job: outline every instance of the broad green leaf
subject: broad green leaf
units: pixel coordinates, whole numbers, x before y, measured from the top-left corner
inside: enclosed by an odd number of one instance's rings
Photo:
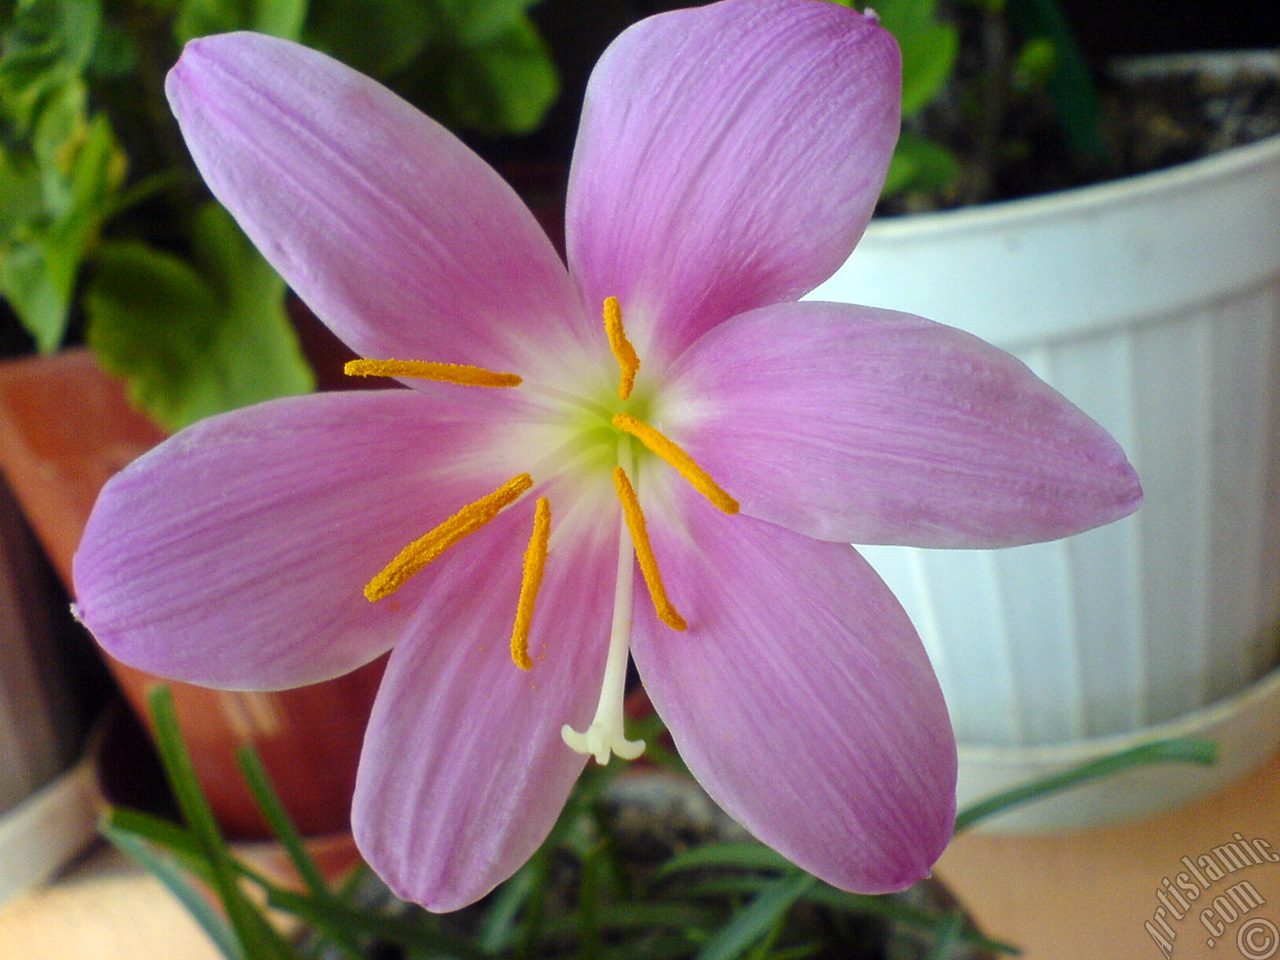
[[[959,47],[959,34],[955,26],[937,17],[935,0],[882,0],[873,4],[883,26],[893,34],[901,49],[903,78],[902,116],[910,117],[933,101],[942,90],[951,74]]]
[[[559,92],[559,77],[541,36],[525,12],[530,0],[434,0],[428,4],[409,0],[369,0],[357,8],[337,0],[313,0],[305,36],[308,43],[359,69],[387,80],[398,91],[446,126],[494,136],[526,133],[538,127]]]
[[[251,30],[293,40],[300,37],[308,9],[307,0],[180,0],[173,26],[175,38],[183,44],[198,37],[237,30]]]
[[[133,74],[138,65],[138,48],[133,35],[120,25],[109,21],[103,23],[90,61],[86,66],[86,74],[95,79],[120,80]]]
[[[34,127],[31,145],[41,177],[41,187],[44,211],[51,219],[66,217],[74,203],[76,188],[74,181],[77,161],[89,137],[89,122],[87,114],[87,89],[79,79],[65,83],[47,96]],[[81,193],[91,192],[82,173]],[[107,192],[99,189],[99,196]],[[108,172],[99,170],[105,176]]]
[[[0,149],[0,252],[4,249],[5,241],[12,236],[18,225],[39,216],[42,212],[40,176],[38,168],[32,159],[16,151],[12,152]]]
[[[212,414],[280,396],[305,392],[313,387],[312,373],[303,358],[284,308],[285,285],[220,207],[209,205],[200,211],[193,228],[194,264],[132,240],[115,243],[101,249],[85,298],[89,342],[106,368],[126,378],[131,400],[172,431]]]
[[[0,115],[10,123],[19,135],[25,135],[35,123],[44,99],[69,81],[78,80],[90,60],[99,34],[101,13],[98,0],[18,0],[14,9],[13,22],[4,33],[0,57]]]
[[[1011,73],[1011,82],[1015,90],[1035,90],[1048,83],[1059,67],[1059,59],[1057,49],[1051,40],[1043,37],[1037,37],[1027,41],[1015,55]]]
[[[324,51],[356,69],[376,77],[385,78],[403,71],[420,53],[429,42],[438,42],[443,32],[442,20],[434,12],[434,5],[415,0],[363,0],[359,4],[345,0],[311,0],[304,38],[308,45]]]
[[[503,30],[474,45],[464,45],[456,34],[446,35],[442,41],[429,47],[413,71],[417,79],[408,94],[431,115],[449,127],[469,129],[490,136],[521,134],[536,129],[559,93],[559,77],[543,41],[532,21],[521,15]]]
[[[526,11],[541,0],[435,0],[435,7],[450,26],[450,30],[461,46],[472,46],[492,42],[514,26],[524,20]]]
[[[1025,38],[1046,38],[1052,44],[1056,69],[1047,82],[1047,87],[1054,102],[1059,122],[1071,149],[1076,155],[1099,160],[1108,160],[1110,152],[1103,130],[1101,98],[1091,70],[1076,40],[1071,26],[1057,0],[1012,0],[1009,10]]]
[[[945,187],[953,182],[959,174],[959,166],[953,155],[940,144],[909,133],[902,133],[892,158],[882,194],[886,196],[891,196],[911,190],[934,190]]]
[[[125,161],[105,116],[96,117],[68,149],[71,158],[68,176],[55,185],[53,173],[45,169],[41,178],[44,197],[58,209],[14,225],[8,242],[0,251],[0,289],[43,352],[51,352],[61,344],[66,328],[70,305],[82,261],[96,241],[104,219],[112,210],[112,200],[124,178]],[[62,163],[55,151],[49,162]]]

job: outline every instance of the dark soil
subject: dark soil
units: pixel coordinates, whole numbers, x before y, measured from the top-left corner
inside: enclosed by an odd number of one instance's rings
[[[950,186],[928,193],[916,192],[884,200],[878,212],[889,215],[947,208],[1034,195],[1168,167],[1280,133],[1280,56],[1273,54],[1240,55],[1236,64],[1227,65],[1228,54],[1210,55],[1211,71],[1198,73],[1189,54],[1167,59],[1164,65],[1138,61],[1114,63],[1098,78],[1104,155],[1082,156],[1068,148],[1056,106],[1046,88],[1020,90],[1016,80],[994,81],[992,66],[1007,62],[1015,42],[1002,26],[985,22],[957,6],[963,43],[954,78],[942,99],[904,122],[904,128],[947,146],[959,161],[960,175]]]

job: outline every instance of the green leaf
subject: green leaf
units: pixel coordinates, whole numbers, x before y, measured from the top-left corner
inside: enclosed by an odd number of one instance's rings
[[[34,160],[15,151],[0,150],[0,251],[12,236],[19,224],[39,216],[42,212],[40,174]]]
[[[112,209],[112,200],[124,178],[124,159],[105,116],[98,116],[73,138],[76,142],[68,146],[69,166],[64,183],[50,186],[51,175],[47,169],[41,170],[45,199],[57,208],[13,225],[8,242],[0,251],[0,288],[42,352],[49,353],[61,344],[67,325],[71,301],[82,260],[97,241],[102,222]],[[47,162],[62,163],[50,140],[45,145],[52,151]]]
[[[161,685],[154,688],[148,696],[148,705],[154,726],[156,743],[167,778],[184,818],[210,867],[213,887],[221,902],[245,955],[253,960],[296,960],[296,954],[260,911],[248,899],[238,885],[238,870],[199,784],[192,761],[183,741],[169,687]]]
[[[251,30],[293,40],[299,39],[308,10],[307,0],[180,0],[173,26],[175,37],[181,45],[200,36],[239,30]]]
[[[1052,41],[1042,37],[1036,37],[1026,42],[1016,54],[1011,71],[1011,82],[1015,90],[1021,91],[1038,89],[1046,85],[1058,69],[1058,57],[1057,50]]]
[[[146,840],[125,828],[109,821],[101,826],[100,831],[110,842],[154,875],[187,910],[226,960],[248,960],[236,936],[204,893],[198,890],[186,879],[172,856],[155,850]]]
[[[1018,805],[1141,765],[1172,762],[1211,765],[1216,761],[1217,748],[1214,742],[1189,738],[1176,738],[1148,743],[1082,764],[1022,786],[998,794],[970,806],[957,815],[955,832],[959,833],[980,821]]]
[[[483,960],[486,956],[469,940],[445,931],[432,914],[419,913],[406,917],[391,916],[365,908],[335,902],[322,904],[313,898],[272,886],[268,891],[268,905],[275,909],[288,913],[331,932],[336,924],[352,935],[369,936],[390,941],[410,949],[423,949],[435,956],[452,960]]]
[[[672,857],[663,864],[656,875],[665,877],[688,870],[715,868],[785,871],[793,871],[794,865],[779,853],[761,844],[748,842],[742,843],[721,842],[705,844],[691,848]]]
[[[237,760],[257,805],[276,840],[282,845],[314,901],[322,907],[337,904],[336,900],[315,862],[307,851],[301,835],[276,791],[262,762],[252,745],[246,745],[237,750]],[[354,960],[360,960],[362,952],[355,936],[340,923],[336,922],[328,924],[329,936],[341,951]]]
[[[940,94],[951,74],[959,48],[959,32],[955,26],[937,17],[935,0],[882,0],[873,4],[883,26],[893,34],[902,52],[902,116],[910,117],[929,104]]]
[[[492,41],[518,23],[526,19],[524,15],[528,9],[536,5],[541,0],[435,0],[435,7],[442,12],[444,19],[452,25],[452,31],[461,45],[468,46],[482,44]]]
[[[776,879],[767,886],[742,910],[734,914],[730,920],[705,943],[697,955],[696,960],[731,960],[740,956],[756,942],[767,935],[780,923],[797,900],[812,886],[818,882],[815,877],[793,868],[791,872]]]
[[[536,864],[531,861],[521,866],[514,875],[498,887],[489,898],[487,910],[477,932],[476,940],[481,952],[491,955],[503,952],[516,942],[521,912],[533,893],[534,886],[542,878]]]
[[[424,64],[414,69],[423,79],[412,91],[427,112],[450,127],[465,128],[490,136],[530,133],[540,124],[559,93],[559,77],[540,34],[528,16],[521,15],[502,30],[489,34],[476,43],[466,43],[462,32],[448,35],[424,54]]]
[[[364,0],[357,4],[344,0],[311,0],[304,38],[307,44],[325,52],[360,71],[383,79],[404,70],[429,41],[438,39],[442,27],[431,5],[415,0]]]
[[[35,123],[45,98],[69,82],[78,81],[93,54],[101,23],[99,0],[17,0],[12,25],[4,33],[0,57],[0,117],[8,121],[19,135],[25,135]]]
[[[106,369],[127,378],[130,399],[172,431],[204,417],[271,398],[310,391],[314,378],[302,356],[284,307],[285,285],[220,207],[209,205],[199,212],[193,228],[194,264],[135,241],[117,242],[101,249],[84,299],[89,320],[88,340]]]
[[[1073,152],[1079,156],[1101,160],[1108,159],[1109,149],[1103,132],[1101,99],[1091,70],[1075,38],[1071,25],[1056,0],[1010,0],[1010,10],[1026,38],[1047,38],[1054,50],[1056,69],[1047,84],[1057,112],[1059,123]]]
[[[959,945],[961,933],[963,929],[964,915],[961,910],[955,910],[945,916],[938,928],[936,939],[923,960],[948,960],[952,957],[954,949]]]
[[[188,869],[207,878],[209,874],[208,864],[203,858],[203,852],[198,842],[189,830],[165,819],[140,811],[117,807],[110,807],[104,816],[101,827],[136,836],[184,862]]]
[[[954,182],[959,174],[959,166],[954,156],[940,144],[905,131],[900,137],[893,156],[882,192],[882,196],[892,196],[912,190],[934,190],[944,188]]]
[[[926,932],[936,932],[940,923],[947,921],[934,911],[909,904],[902,897],[894,895],[872,895],[849,893],[821,883],[804,892],[803,900],[833,911],[854,915],[882,917],[907,927]],[[972,929],[961,929],[960,941],[977,946],[984,951],[1018,954],[1020,949],[1007,943],[989,938]]]

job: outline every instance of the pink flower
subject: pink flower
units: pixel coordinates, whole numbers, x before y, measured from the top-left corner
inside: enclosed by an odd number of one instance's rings
[[[1142,496],[1134,473],[1113,439],[1014,360],[968,335],[909,315],[846,305],[797,301],[846,259],[869,219],[898,130],[899,62],[893,39],[873,21],[838,5],[801,0],[732,0],[645,20],[616,39],[595,70],[586,99],[568,192],[568,271],[510,188],[449,133],[368,79],[297,45],[246,33],[192,42],[169,78],[169,98],[209,186],[310,307],[367,361],[352,372],[402,376],[412,389],[317,395],[272,402],[197,423],[123,471],[102,492],[75,563],[81,617],[120,660],[165,676],[216,687],[270,689],[323,681],[394,649],[367,734],[352,819],[366,858],[400,895],[441,911],[471,903],[512,873],[545,838],[588,754],[634,756],[642,746],[624,739],[621,703],[628,651],[688,765],[716,801],[762,840],[836,887],[869,892],[901,889],[926,874],[948,840],[954,819],[955,748],[944,704],[921,644],[899,604],[849,542],[968,547],[1009,545],[1067,535],[1129,514]]]

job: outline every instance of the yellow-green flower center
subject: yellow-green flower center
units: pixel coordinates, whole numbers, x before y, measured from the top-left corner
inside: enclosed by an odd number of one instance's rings
[[[618,566],[611,631],[601,693],[594,720],[584,733],[564,725],[561,733],[567,745],[605,764],[612,752],[628,760],[639,755],[645,744],[624,739],[622,705],[632,620],[633,564],[638,563],[659,620],[673,629],[686,630],[686,621],[669,601],[633,480],[636,454],[644,450],[666,462],[718,508],[733,515],[739,506],[687,453],[650,423],[656,403],[655,386],[637,378],[642,363],[627,337],[618,300],[610,296],[604,306],[605,333],[620,370],[617,394],[575,407],[567,423],[577,461],[591,470],[609,471],[621,508]],[[459,540],[483,526],[535,487],[534,477],[521,472],[489,494],[465,506],[397,554],[365,587],[364,594],[372,602],[385,598]],[[533,530],[525,552],[521,587],[511,638],[512,660],[523,671],[533,668],[527,647],[547,558],[552,522],[550,501],[544,495],[537,500]],[[394,360],[355,360],[344,368],[349,375],[423,378],[468,386],[517,389],[524,381],[519,375],[459,364]]]

